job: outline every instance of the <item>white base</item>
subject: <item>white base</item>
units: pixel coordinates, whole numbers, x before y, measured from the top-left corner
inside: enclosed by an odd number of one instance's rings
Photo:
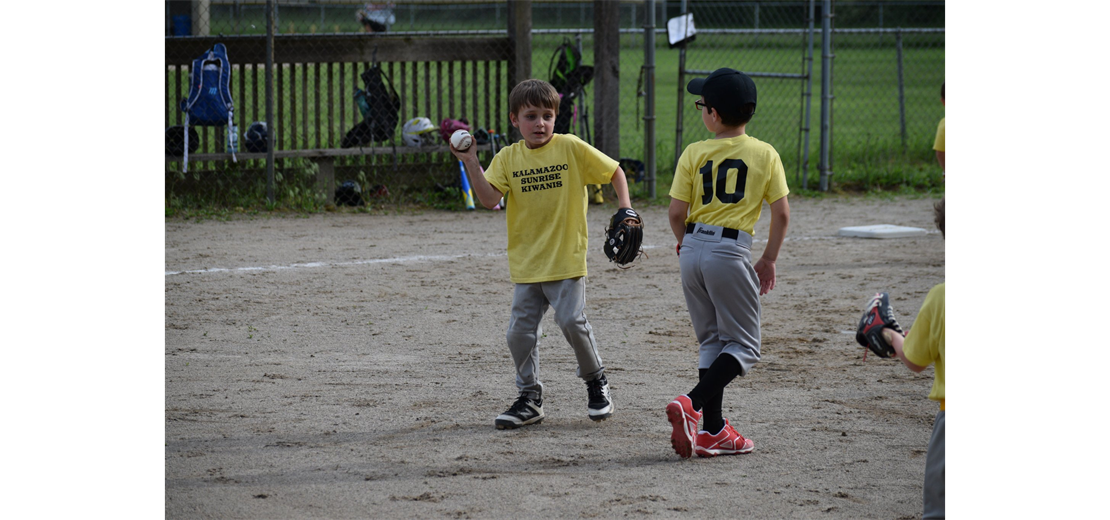
[[[927,230],[920,228],[908,227],[885,224],[848,227],[840,228],[838,232],[838,236],[849,237],[872,238],[901,238],[927,235]]]

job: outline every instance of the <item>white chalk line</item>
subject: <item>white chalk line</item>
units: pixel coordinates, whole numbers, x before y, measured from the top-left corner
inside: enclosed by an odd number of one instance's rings
[[[165,277],[186,274],[200,274],[277,271],[294,269],[328,267],[338,267],[379,264],[450,261],[470,257],[480,258],[489,257],[501,257],[506,256],[506,252],[479,254],[431,255],[421,255],[340,262],[309,262],[284,265],[254,266],[231,268],[224,268],[220,267],[177,271],[165,271]],[[813,236],[811,237],[786,237],[785,242],[796,241],[848,239],[852,238],[835,236]],[[644,245],[642,249],[655,249],[663,246],[649,245]],[[754,243],[765,243],[767,239],[755,239]]]
[[[185,274],[205,274],[210,273],[233,272],[274,271],[293,269],[327,267],[335,267],[391,263],[399,263],[448,261],[468,257],[488,257],[505,256],[507,253],[491,253],[488,254],[425,255],[337,262],[316,262],[298,263],[286,265],[254,266],[231,268],[209,268],[193,270],[175,271],[165,271],[166,276]]]

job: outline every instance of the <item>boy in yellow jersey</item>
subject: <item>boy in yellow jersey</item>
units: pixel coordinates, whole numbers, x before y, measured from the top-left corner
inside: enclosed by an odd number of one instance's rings
[[[910,331],[905,337],[888,328],[883,328],[883,338],[894,348],[898,358],[913,372],[921,372],[930,364],[934,365],[934,381],[928,398],[939,402],[939,411],[935,417],[934,426],[927,452],[923,498],[923,519],[944,518],[945,514],[945,295],[945,283],[940,283],[932,288],[927,295]],[[944,236],[944,198],[934,206],[935,222]]]
[[[737,376],[744,376],[760,358],[760,296],[775,288],[777,259],[789,222],[788,188],[780,157],[772,146],[746,134],[746,126],[756,111],[756,87],[750,76],[729,68],[718,69],[705,78],[692,79],[686,90],[702,97],[695,102],[705,125],[715,138],[690,144],[680,157],[670,192],[669,222],[678,243],[681,280],[688,309],[699,344],[699,384],[667,405],[666,412],[672,427],[671,445],[681,457],[731,455],[751,452],[755,443],[739,434],[722,414],[723,389]],[[761,257],[753,266],[751,248],[754,228],[765,200],[770,205],[771,219],[768,241]],[[704,422],[699,431],[698,423],[704,416]]]
[[[944,172],[944,178],[947,183],[948,179],[948,118],[943,118],[937,126],[937,139],[932,145],[932,149],[937,150],[937,160],[940,164],[940,171]],[[940,102],[948,109],[948,81],[945,79],[945,83],[940,85]]]
[[[519,396],[512,406],[494,420],[497,429],[512,429],[541,422],[544,418],[542,406],[543,386],[538,377],[538,341],[541,321],[549,305],[554,309],[555,319],[575,353],[578,364],[577,375],[586,382],[588,393],[587,412],[590,419],[597,421],[611,417],[613,405],[593,331],[584,313],[587,239],[587,184],[613,184],[621,211],[632,212],[625,175],[614,160],[573,135],[552,133],[560,102],[559,93],[546,81],[531,79],[520,83],[509,93],[510,121],[524,139],[499,151],[484,172],[477,158],[475,145],[462,152],[452,147],[452,153],[462,161],[478,199],[487,209],[497,206],[503,196],[507,207],[508,255],[511,281],[515,284],[510,322],[506,337],[515,366]]]

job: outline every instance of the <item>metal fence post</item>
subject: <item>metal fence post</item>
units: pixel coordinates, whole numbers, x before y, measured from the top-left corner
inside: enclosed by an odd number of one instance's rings
[[[683,140],[683,129],[685,84],[686,43],[682,43],[679,48],[678,63],[676,115],[676,136],[673,169],[677,169],[677,162],[683,150],[682,144]],[[687,0],[681,0],[680,5],[680,15],[685,16],[687,13]]]
[[[585,101],[584,90],[582,95],[576,96],[575,104],[576,124],[574,133],[581,137],[585,136],[587,142],[591,142],[588,138],[589,130],[588,130],[584,111]],[[580,56],[582,56],[582,34],[579,32],[575,34],[575,46]]]
[[[822,0],[822,93],[821,106],[820,173],[819,189],[823,192],[829,189],[829,178],[832,174],[830,163],[831,121],[832,84],[831,80],[833,55],[831,39],[832,35],[832,15],[831,8],[832,0]]]
[[[209,36],[211,31],[210,24],[211,0],[198,0],[191,3],[193,24],[192,27],[192,36]]]
[[[645,50],[644,70],[645,74],[645,113],[644,117],[645,125],[645,158],[646,174],[649,190],[649,197],[653,200],[656,196],[656,170],[655,129],[655,13],[654,0],[645,0],[646,22],[644,26]]]
[[[808,189],[808,173],[810,153],[810,135],[812,88],[813,49],[814,45],[814,18],[815,0],[809,0],[807,15],[808,26],[807,37],[808,49],[805,59],[805,68],[804,73],[806,77],[803,87],[804,105],[804,136],[803,143],[799,146],[803,146],[803,155],[799,167],[802,173],[801,183],[802,189]]]
[[[902,148],[904,154],[907,149],[907,137],[906,118],[905,99],[904,78],[902,36],[901,26],[896,32],[897,66],[898,82],[899,104],[900,124]]]
[[[274,39],[276,19],[276,6],[274,0],[267,0],[266,7],[265,80],[265,104],[267,132],[266,183],[267,200],[272,206],[275,202],[274,152],[276,127],[274,123]]]

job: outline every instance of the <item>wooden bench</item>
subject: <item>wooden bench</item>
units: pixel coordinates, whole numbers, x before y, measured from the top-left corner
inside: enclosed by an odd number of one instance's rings
[[[353,179],[359,171],[372,173],[374,183],[397,182],[415,187],[457,178],[457,163],[446,144],[418,147],[404,146],[401,135],[404,122],[414,117],[428,117],[436,126],[444,119],[467,118],[473,129],[484,128],[507,134],[512,130],[507,117],[507,96],[521,67],[519,48],[508,34],[491,34],[438,36],[398,33],[372,34],[345,33],[329,35],[275,35],[274,40],[274,123],[269,127],[275,138],[275,171],[285,171],[294,159],[308,159],[318,164],[316,187],[325,194],[333,193],[338,179]],[[218,42],[226,44],[232,69],[231,87],[242,152],[242,136],[253,121],[265,121],[265,36],[175,37],[165,39],[167,72],[166,95],[166,127],[184,124],[178,101],[188,95],[188,70],[191,62]],[[363,119],[352,97],[356,88],[364,88],[360,76],[376,59],[402,100],[394,140],[358,148],[339,148],[345,132]],[[225,168],[232,155],[225,152],[226,133],[223,127],[194,127],[200,135],[200,149],[188,155],[190,178]],[[240,170],[265,170],[266,153],[236,153]],[[182,157],[166,156],[167,176],[180,172]]]

